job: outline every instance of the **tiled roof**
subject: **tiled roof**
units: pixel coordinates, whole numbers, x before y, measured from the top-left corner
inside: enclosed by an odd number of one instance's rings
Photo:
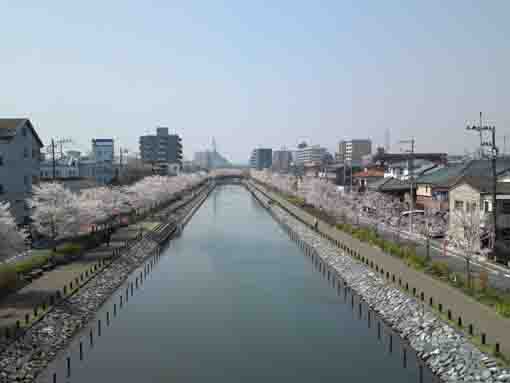
[[[455,186],[461,185],[465,183],[478,190],[481,194],[485,194],[492,193],[493,183],[492,177],[486,176],[481,177],[471,176],[467,176],[461,178]],[[496,194],[510,194],[510,182],[498,182],[496,186]]]
[[[379,191],[380,189],[383,185],[391,180],[391,178],[387,177],[389,178],[383,178],[381,179],[368,184],[367,186],[368,190]]]
[[[402,181],[395,178],[389,178],[389,181],[380,186],[380,191],[384,192],[395,191],[400,191],[410,189],[410,183],[406,181]]]
[[[353,174],[353,177],[363,178],[366,177],[384,177],[384,170],[373,168],[375,169],[367,169],[363,171],[359,172]]]
[[[432,184],[438,186],[449,186],[449,184],[453,184],[457,178],[461,175],[465,165],[461,164],[462,165],[449,166],[437,170],[417,178],[416,183],[419,184]]]
[[[416,181],[417,184],[431,184],[440,187],[451,187],[457,183],[462,177],[485,177],[489,174],[491,174],[491,162],[488,160],[482,159],[484,160],[472,160],[467,163],[450,166],[444,168],[418,178]],[[499,158],[496,163],[496,173],[499,174],[510,168],[510,159],[506,159]]]

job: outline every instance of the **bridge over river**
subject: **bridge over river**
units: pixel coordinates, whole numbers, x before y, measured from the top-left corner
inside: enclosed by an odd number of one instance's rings
[[[379,339],[374,323],[369,327],[366,320],[359,320],[357,313],[314,267],[272,218],[241,185],[219,185],[192,219],[180,237],[171,241],[159,261],[122,308],[118,307],[119,294],[114,294],[98,313],[96,321],[50,366],[40,381],[52,382],[54,372],[58,382],[88,383],[111,382],[133,383],[148,382],[294,382],[419,382],[417,359],[408,351],[404,368],[401,345],[394,339],[391,353],[384,333]],[[422,382],[433,382],[431,374],[425,369]],[[93,346],[89,340],[90,330],[94,333]],[[97,319],[102,321],[99,331]]]

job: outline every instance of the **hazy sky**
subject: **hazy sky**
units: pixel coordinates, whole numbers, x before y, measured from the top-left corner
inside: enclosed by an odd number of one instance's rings
[[[292,147],[302,139],[334,149],[339,139],[371,137],[375,143],[384,143],[384,130],[389,127],[394,150],[399,139],[415,136],[419,151],[444,151],[460,153],[475,146],[477,136],[464,130],[467,121],[476,121],[481,110],[497,128],[499,137],[509,134],[508,147],[510,152],[510,1],[443,1],[242,1],[58,1],[3,1],[0,5],[0,117],[29,116],[45,142],[52,137],[71,137],[82,150],[89,147],[91,137],[114,137],[122,145],[137,151],[138,135],[155,130],[158,124],[182,135],[185,157],[209,146],[214,135],[219,150],[231,160],[245,162],[254,146]]]

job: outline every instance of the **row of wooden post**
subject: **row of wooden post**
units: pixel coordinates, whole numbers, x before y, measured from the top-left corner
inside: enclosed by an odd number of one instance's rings
[[[285,223],[278,219],[278,221],[289,235],[292,240],[296,242],[299,248],[303,250],[305,255],[311,258],[314,266],[328,281],[332,281],[332,285],[335,286],[334,280],[336,280],[337,295],[341,295],[342,285],[344,289],[344,302],[346,301],[349,291],[351,295],[351,307],[354,311],[355,303],[355,295],[345,281],[325,262],[321,259],[314,247],[304,241]],[[419,383],[423,383],[424,377],[424,364],[418,359],[418,377]],[[402,348],[402,362],[403,368],[407,368],[407,349],[404,345]],[[388,336],[389,341],[388,349],[391,354],[393,351],[393,335],[390,329]],[[377,320],[377,338],[381,341],[381,320]],[[367,314],[367,318],[368,328],[371,328],[372,312],[369,307]],[[358,307],[359,309],[359,319],[362,319],[362,303],[363,299],[359,297]],[[325,238],[329,239],[323,233],[319,233]],[[337,243],[333,239],[332,243]]]
[[[156,262],[160,260],[161,256],[161,248],[158,246],[154,249],[152,257],[143,265],[143,271],[141,271],[135,275],[135,279],[128,282],[125,291],[125,298],[123,291],[119,296],[119,309],[123,307],[123,305],[129,301],[129,295],[134,296],[134,288],[138,289],[143,284],[143,280],[146,279],[156,264]],[[65,377],[70,379],[71,373],[71,356],[66,356],[66,368]],[[93,328],[90,328],[88,335],[90,349],[94,346],[94,333]],[[84,356],[84,352],[83,341],[80,339],[79,346],[79,360],[83,362]],[[102,334],[102,324],[101,319],[97,319],[97,335],[99,338]],[[106,327],[110,326],[111,321],[110,312],[106,311]],[[113,317],[116,317],[118,312],[117,307],[117,303],[113,303]],[[55,371],[52,375],[52,382],[57,383],[57,374]]]

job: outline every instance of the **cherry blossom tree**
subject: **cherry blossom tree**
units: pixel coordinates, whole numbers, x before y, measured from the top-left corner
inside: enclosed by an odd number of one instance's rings
[[[481,221],[480,212],[476,202],[466,201],[464,206],[452,209],[450,216],[450,229],[448,232],[448,241],[454,246],[462,250],[462,255],[466,262],[466,272],[468,287],[472,288],[471,263],[480,247],[480,223]]]
[[[53,240],[55,249],[55,241],[62,238],[76,236],[80,230],[79,211],[79,204],[77,196],[59,183],[44,183],[38,186],[34,186],[32,197],[28,200],[29,206],[33,209],[32,218],[34,222],[34,226],[37,232],[48,237]]]
[[[7,202],[0,202],[0,256],[4,257],[12,255],[22,251],[25,247],[25,243],[24,241],[27,235],[25,231],[18,229],[16,222],[10,211],[10,204]]]

